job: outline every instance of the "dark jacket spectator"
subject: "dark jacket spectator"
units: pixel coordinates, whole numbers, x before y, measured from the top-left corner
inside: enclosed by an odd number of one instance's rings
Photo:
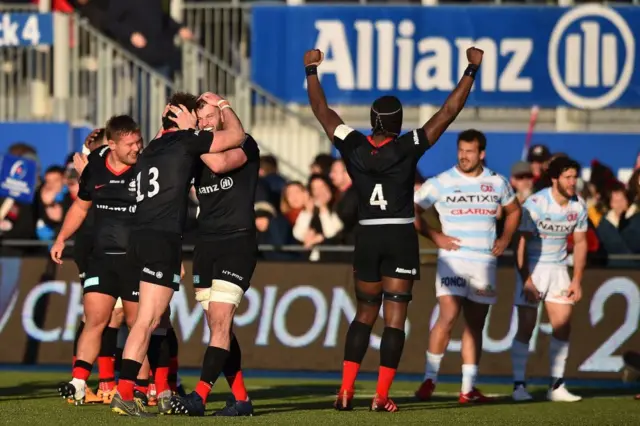
[[[352,185],[352,181],[347,171],[343,161],[338,159],[333,162],[331,169],[330,177],[333,184],[337,189],[335,210],[343,224],[343,229],[340,236],[340,240],[341,244],[350,245],[355,245],[355,228],[358,223],[358,199],[356,190]]]
[[[279,206],[281,195],[286,185],[286,181],[279,173],[277,158],[271,155],[264,155],[260,157],[260,166],[259,173],[260,179],[267,193],[267,201],[274,207],[279,208]]]

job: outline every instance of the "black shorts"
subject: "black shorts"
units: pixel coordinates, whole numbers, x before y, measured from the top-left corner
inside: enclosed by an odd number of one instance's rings
[[[136,272],[138,280],[171,288],[175,291],[179,291],[180,280],[182,249],[182,242],[180,234],[168,233],[157,231],[135,231],[130,234],[127,255]]]
[[[84,295],[92,292],[109,295],[117,299],[119,297],[125,301],[138,302],[139,286],[139,277],[134,273],[136,272],[128,260],[127,255],[123,254],[104,254],[90,258],[83,286]]]
[[[231,234],[214,238],[210,236],[198,240],[195,245],[193,261],[193,283],[195,288],[210,288],[213,280],[226,281],[238,285],[245,292],[250,286],[250,282],[257,263],[257,244],[255,234],[244,233]]]
[[[82,282],[84,281],[89,264],[93,246],[93,235],[89,233],[78,233],[74,239],[73,254],[73,258],[78,268],[79,276]]]
[[[383,276],[411,280],[419,280],[420,276],[419,246],[417,233],[412,223],[410,224],[376,225],[358,225],[356,231],[356,237],[353,268],[356,279],[367,282],[379,282]]]

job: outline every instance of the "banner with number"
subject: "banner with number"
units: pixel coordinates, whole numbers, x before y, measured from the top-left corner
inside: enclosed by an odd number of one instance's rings
[[[307,103],[303,58],[304,51],[315,48],[325,51],[325,59],[318,72],[329,102],[345,104],[368,104],[383,94],[396,94],[406,105],[441,104],[455,86],[467,66],[466,48],[475,46],[485,51],[482,66],[467,106],[529,107],[535,103],[545,108],[565,105],[587,109],[640,106],[640,68],[638,64],[638,38],[640,34],[640,8],[588,4],[571,8],[547,6],[467,6],[380,6],[372,7],[350,6],[279,6],[257,5],[252,8],[252,77],[256,83],[287,102]]]
[[[49,13],[45,14],[33,13],[0,13],[0,47],[31,46],[53,45],[53,14]]]
[[[250,369],[324,371],[340,371],[345,336],[356,309],[351,265],[260,262],[235,318],[235,331],[243,347],[243,368]],[[82,315],[82,291],[73,262],[65,262],[50,281],[40,282],[47,263],[45,259],[5,259],[0,284],[0,342],[12,342],[0,351],[0,363],[19,363],[31,358],[36,363],[69,365],[75,332]],[[583,299],[576,305],[572,325],[571,346],[566,373],[570,378],[620,378],[623,351],[640,349],[640,272],[633,270],[590,269],[583,279]],[[480,374],[511,377],[510,346],[517,329],[517,314],[513,306],[515,271],[513,267],[500,267],[497,276],[498,303],[492,307],[486,323]],[[414,285],[414,298],[410,305],[406,329],[407,339],[399,372],[423,374],[429,331],[438,315],[435,293],[435,266],[426,264],[421,270],[421,280]],[[200,304],[195,301],[191,280],[191,262],[187,260],[184,284],[171,301],[172,321],[181,342],[180,365],[186,367],[200,367],[209,334]],[[548,377],[548,352],[551,329],[544,313],[530,343],[529,376]],[[441,374],[460,374],[461,320],[455,328],[441,368]],[[377,371],[383,322],[379,320],[373,331],[368,352],[363,365],[363,371]]]

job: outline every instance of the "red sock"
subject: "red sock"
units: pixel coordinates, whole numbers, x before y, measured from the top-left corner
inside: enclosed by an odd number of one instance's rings
[[[209,394],[211,390],[211,385],[208,383],[201,381],[199,381],[196,386],[195,391],[202,399],[205,405]]]
[[[98,366],[99,378],[103,380],[115,380],[115,358],[110,356],[105,357],[101,356],[98,359]]]
[[[133,401],[134,395],[135,381],[130,380],[120,379],[118,383],[117,391],[123,400],[128,401]]]
[[[156,387],[156,395],[160,395],[161,393],[170,389],[168,381],[169,371],[169,366],[165,367],[157,367],[155,371],[154,378],[154,383]]]
[[[342,383],[341,387],[340,392],[346,391],[351,393],[354,392],[354,388],[356,379],[360,366],[360,364],[350,361],[344,361],[343,364],[342,379]]]
[[[149,394],[148,393],[149,387],[147,386],[135,385],[133,389],[141,392],[145,395]],[[118,388],[119,390],[119,387]]]
[[[378,396],[384,398],[388,398],[388,394],[396,373],[396,369],[380,366],[379,369],[379,374],[376,392]]]
[[[170,360],[169,371],[169,385],[173,393],[177,391],[177,384],[178,362],[178,358],[173,356]]]
[[[242,371],[238,371],[234,376],[227,376],[226,379],[231,389],[232,393],[234,397],[237,401],[247,401],[248,397],[246,387],[244,383]]]
[[[78,379],[86,381],[89,377],[91,373],[91,365],[85,362],[79,361],[75,363],[78,364],[86,364],[84,365],[75,365],[72,371],[72,376],[74,379]]]

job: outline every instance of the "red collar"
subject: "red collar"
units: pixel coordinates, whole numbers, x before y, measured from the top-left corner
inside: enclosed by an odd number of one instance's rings
[[[385,145],[394,140],[394,138],[393,137],[389,137],[383,140],[383,141],[376,145],[376,144],[373,139],[373,136],[371,135],[366,137],[368,141],[373,147],[378,148],[379,148]]]
[[[110,150],[105,158],[105,163],[107,168],[112,174],[116,176],[120,176],[131,168],[131,166],[125,166],[122,170],[118,171],[112,168],[108,160],[110,156],[112,153]]]
[[[181,129],[176,128],[172,128],[167,130],[162,130],[160,134],[161,137],[167,133],[178,131]]]

